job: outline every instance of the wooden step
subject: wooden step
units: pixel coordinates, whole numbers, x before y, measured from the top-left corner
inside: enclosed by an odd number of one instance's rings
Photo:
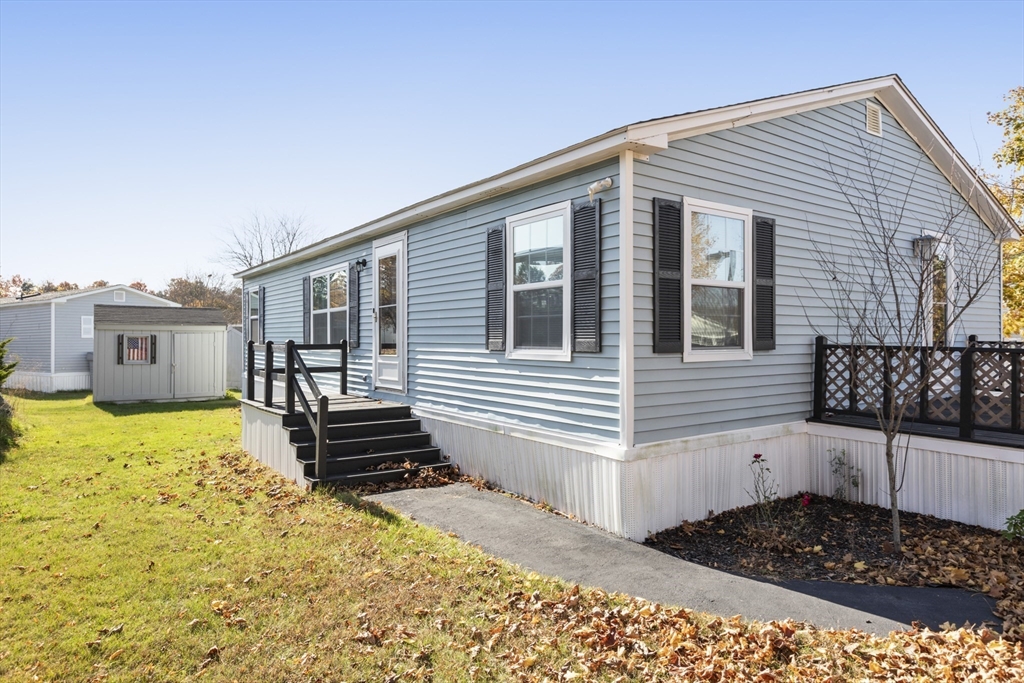
[[[450,468],[450,463],[446,462],[422,465],[408,469],[365,471],[351,472],[327,477],[321,480],[314,477],[304,477],[312,489],[323,485],[350,486],[369,483],[376,483],[400,480],[407,476],[414,476],[427,470],[441,471]]]
[[[328,441],[336,441],[375,436],[400,434],[420,431],[420,420],[415,418],[394,420],[383,420],[333,425],[329,424],[328,429]],[[290,434],[290,441],[294,444],[315,442],[315,436],[312,428],[308,426],[302,427],[289,427],[285,428]]]
[[[383,452],[389,450],[418,448],[430,446],[430,434],[423,432],[408,433],[378,436],[333,441],[329,440],[327,446],[327,456],[358,455],[371,454],[367,451]],[[316,446],[315,441],[295,443],[297,460],[305,461],[309,458],[315,458]]]
[[[360,470],[388,462],[400,463],[408,461],[418,465],[439,463],[442,459],[441,448],[433,447],[412,449],[399,449],[364,455],[334,456],[328,458],[326,462],[328,476]],[[312,457],[308,459],[298,459],[303,466],[305,475],[311,477],[315,476],[315,461]]]
[[[336,410],[332,408],[328,415],[328,425],[362,423],[383,420],[394,420],[407,419],[411,417],[411,407],[406,405],[364,403],[357,407]],[[282,427],[310,427],[309,423],[301,407],[297,407],[297,413],[290,415],[286,414],[282,416]]]

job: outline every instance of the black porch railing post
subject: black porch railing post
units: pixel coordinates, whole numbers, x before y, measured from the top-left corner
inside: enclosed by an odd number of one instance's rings
[[[1019,351],[1007,350],[1011,360],[1011,378],[1010,382],[1011,402],[1011,430],[1018,432],[1022,431],[1022,408],[1021,403],[1022,397],[1021,374],[1022,353]]]
[[[273,395],[274,389],[273,382],[274,360],[273,341],[267,341],[265,345],[264,378],[264,403],[265,407],[271,407],[273,404]]]
[[[249,400],[255,400],[255,376],[254,372],[255,356],[255,342],[251,340],[247,342],[247,368],[246,391],[246,398]]]
[[[962,353],[961,359],[960,390],[960,440],[971,440],[973,436],[974,404],[974,347],[966,347]]]
[[[348,344],[347,340],[342,340],[340,349],[341,353],[340,364],[341,369],[340,386],[342,395],[347,395],[348,383]]]
[[[825,383],[826,379],[825,366],[825,349],[826,337],[818,335],[815,339],[813,400],[812,415],[815,420],[822,420],[824,417],[825,405]]]
[[[290,339],[286,341],[285,350],[285,406],[287,414],[291,415],[295,413],[295,390],[294,386],[295,370],[294,356],[295,350],[295,342]]]
[[[321,395],[317,400],[316,428],[315,473],[317,479],[323,481],[326,477],[327,439],[329,428],[329,398],[325,395]]]

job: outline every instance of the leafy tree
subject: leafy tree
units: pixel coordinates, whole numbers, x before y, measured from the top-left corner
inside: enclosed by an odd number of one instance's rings
[[[135,281],[130,284],[129,287],[138,291],[146,293],[151,292],[145,282],[139,281]]]
[[[319,231],[300,215],[279,214],[272,217],[254,210],[249,217],[235,225],[223,242],[223,248],[218,261],[232,268],[247,269],[297,250],[315,241],[319,235]]]
[[[88,287],[92,288],[105,287],[109,286],[109,281],[103,280],[96,280]]]
[[[164,290],[155,293],[158,295],[187,307],[208,307],[222,309],[228,322],[232,324],[241,324],[241,288],[237,285],[229,285],[223,275],[211,274],[204,275],[188,271],[183,276],[171,279]]]
[[[0,395],[0,463],[4,457],[4,452],[15,444],[20,432],[13,420],[14,409],[6,400],[4,396]],[[14,371],[18,361],[6,361],[7,348],[12,338],[0,340],[0,389]]]
[[[989,114],[988,119],[1003,128],[1003,144],[993,156],[998,168],[1009,170],[1009,179],[990,174],[983,174],[991,190],[1019,225],[1024,229],[1024,87],[1018,87],[1011,90],[1004,98],[1009,104],[1006,109]],[[1024,334],[1024,240],[1006,241],[1003,247],[1003,300],[1007,310],[1004,316],[1004,335]]]

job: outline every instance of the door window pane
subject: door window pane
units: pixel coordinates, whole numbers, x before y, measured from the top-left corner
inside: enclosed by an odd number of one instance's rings
[[[693,211],[691,215],[691,245],[692,265],[691,274],[694,279],[713,280],[732,282],[743,282],[745,278],[744,269],[744,220]]]
[[[379,307],[396,305],[396,289],[397,259],[397,255],[390,255],[380,259],[378,263],[378,297]]]
[[[397,355],[397,326],[396,322],[397,306],[391,305],[379,307],[379,327],[378,331],[379,343],[379,354],[383,356],[393,356]]]
[[[563,287],[548,288],[514,292],[515,340],[515,348],[531,349],[561,349],[563,337]]]
[[[327,275],[323,275],[313,278],[312,285],[312,304],[313,310],[327,310],[327,305],[328,283],[329,279]]]
[[[313,344],[323,344],[330,343],[328,339],[328,313],[321,313],[312,315],[313,339]]]
[[[694,285],[692,289],[691,320],[691,344],[693,348],[742,348],[742,332],[743,290],[734,288],[698,286]]]

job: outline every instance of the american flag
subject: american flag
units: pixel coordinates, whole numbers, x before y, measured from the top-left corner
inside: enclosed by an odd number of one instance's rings
[[[131,361],[144,361],[148,360],[148,350],[149,340],[145,337],[128,337],[126,341],[127,352],[127,356],[126,360]]]

